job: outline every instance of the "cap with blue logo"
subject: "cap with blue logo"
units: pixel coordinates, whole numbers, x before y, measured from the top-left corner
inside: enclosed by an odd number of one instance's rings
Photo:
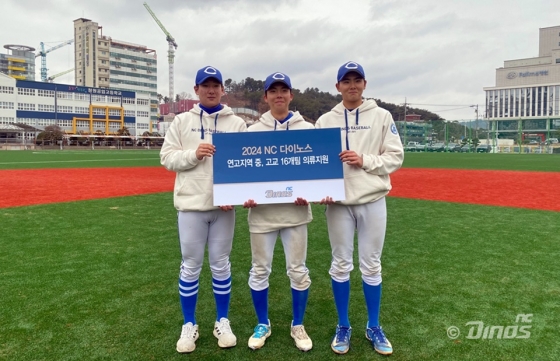
[[[195,85],[199,85],[208,79],[213,78],[217,80],[220,84],[223,84],[222,76],[219,70],[211,66],[207,66],[197,71]]]
[[[265,92],[275,83],[282,83],[286,85],[289,89],[292,89],[290,78],[285,74],[280,72],[276,72],[266,77],[264,88]]]
[[[337,82],[340,82],[344,76],[351,72],[355,72],[359,74],[361,77],[365,79],[365,73],[363,67],[359,64],[355,62],[351,61],[349,61],[343,65],[339,68],[337,78]]]

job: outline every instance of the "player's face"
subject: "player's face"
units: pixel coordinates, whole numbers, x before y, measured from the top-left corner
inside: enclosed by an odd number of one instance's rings
[[[337,90],[341,93],[345,106],[354,108],[358,106],[362,103],[362,94],[366,86],[366,80],[362,78],[358,73],[350,72],[341,79],[336,85]]]
[[[220,104],[221,98],[224,93],[224,87],[216,79],[210,78],[205,81],[197,86],[194,87],[195,92],[198,96],[202,105],[206,107],[211,108],[216,106]]]
[[[289,111],[289,105],[293,98],[293,95],[289,88],[283,83],[274,83],[266,92],[264,98],[273,113],[281,114]]]

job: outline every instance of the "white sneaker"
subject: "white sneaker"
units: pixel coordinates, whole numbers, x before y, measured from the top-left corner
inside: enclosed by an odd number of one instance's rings
[[[294,340],[297,348],[302,351],[307,351],[311,350],[313,345],[311,340],[305,330],[303,325],[297,325],[291,327],[291,336]]]
[[[218,343],[219,347],[223,348],[227,348],[236,346],[236,336],[232,332],[229,320],[225,318],[221,318],[220,320],[215,322],[213,334],[218,339]]]
[[[180,338],[177,343],[176,349],[180,353],[189,353],[195,350],[196,346],[195,343],[199,336],[198,329],[198,325],[193,325],[190,321],[182,326],[182,330]]]
[[[254,350],[259,349],[264,346],[266,339],[271,335],[271,331],[270,320],[268,325],[262,324],[258,324],[254,329],[254,333],[250,338],[248,342],[248,347]]]

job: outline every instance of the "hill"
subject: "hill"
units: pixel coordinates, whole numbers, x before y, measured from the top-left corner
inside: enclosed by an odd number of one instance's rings
[[[317,88],[307,88],[302,91],[299,89],[293,88],[294,98],[290,105],[292,110],[297,111],[307,120],[313,123],[323,114],[329,111],[338,103],[342,100],[340,94],[334,95],[328,92],[321,91]],[[256,80],[248,76],[247,78],[238,82],[228,79],[224,82],[227,95],[226,100],[231,107],[246,107],[257,110],[260,114],[268,111],[268,105],[263,101],[263,94],[264,82],[261,80]],[[394,120],[404,120],[404,106],[391,103],[385,102],[380,99],[374,99],[380,107],[387,109],[392,115]],[[421,115],[423,120],[445,120],[438,115],[423,109],[413,108],[407,107],[407,114],[417,114]]]

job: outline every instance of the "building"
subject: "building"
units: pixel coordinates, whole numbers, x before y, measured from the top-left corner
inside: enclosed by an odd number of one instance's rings
[[[539,52],[538,57],[510,60],[506,60],[503,67],[496,69],[496,84],[492,87],[485,87],[486,98],[485,117],[491,124],[490,137],[495,140],[502,138],[514,139],[518,144],[530,142],[530,139],[539,139],[543,141],[553,137],[560,128],[560,26],[539,29]]]
[[[8,75],[13,78],[21,80],[35,80],[35,49],[31,47],[22,45],[5,45],[4,48],[8,50],[8,54],[0,54],[0,72]]]
[[[85,18],[74,19],[75,82],[76,86],[81,86],[105,88],[122,91],[130,91],[142,95],[141,99],[147,99],[147,103],[150,107],[150,116],[151,124],[156,125],[158,113],[157,86],[157,55],[155,50],[149,49],[145,46],[113,39],[103,34],[103,28],[97,23]]]
[[[22,80],[17,80],[0,72],[0,125],[24,124],[41,129],[49,125],[57,125],[68,134],[76,134],[80,133],[89,134],[99,131],[106,134],[114,134],[125,125],[132,135],[140,135],[149,130],[152,125],[150,118],[150,107],[148,95],[128,91],[124,91],[107,88],[98,88]]]

